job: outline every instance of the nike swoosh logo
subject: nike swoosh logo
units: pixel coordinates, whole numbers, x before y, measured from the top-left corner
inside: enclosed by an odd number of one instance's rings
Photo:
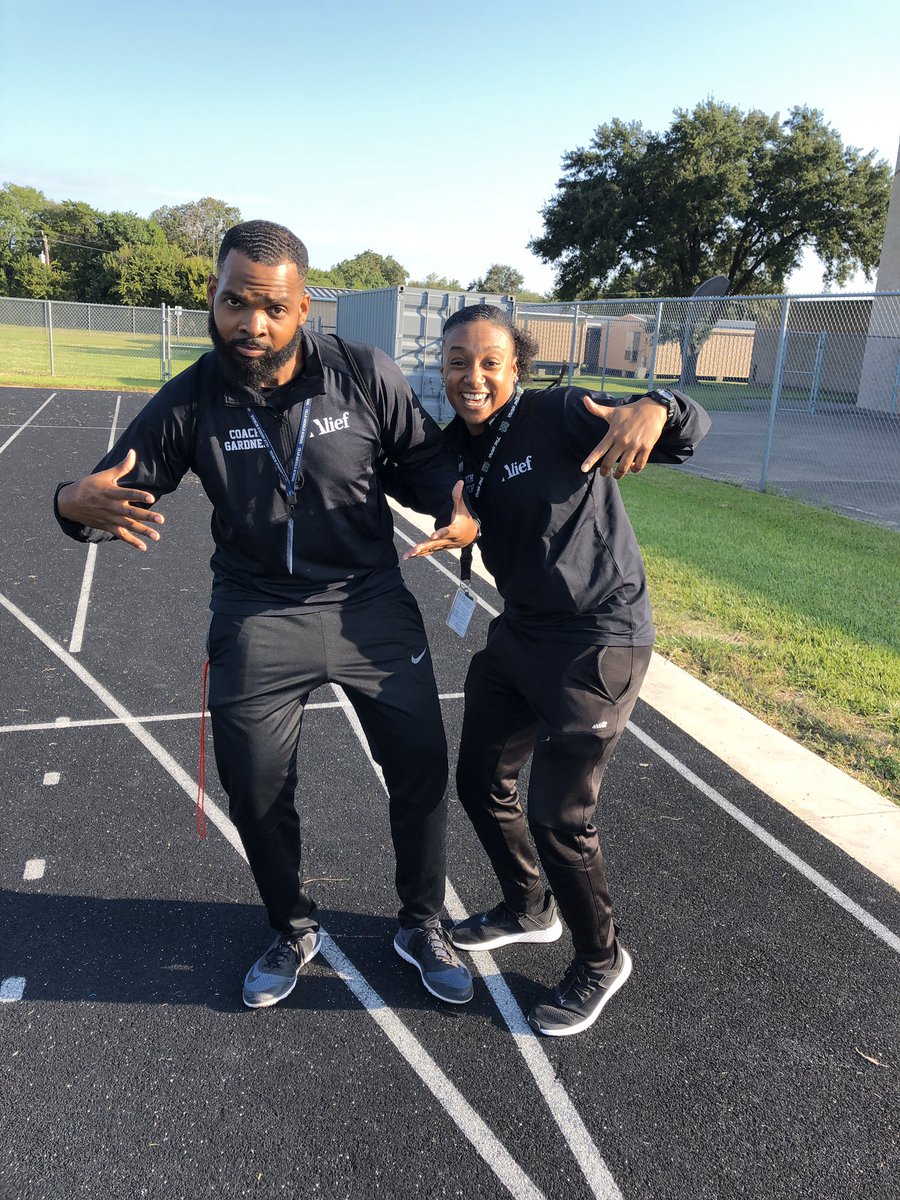
[[[427,648],[426,648],[417,656],[411,656],[411,661],[415,666],[422,660],[426,652]]]

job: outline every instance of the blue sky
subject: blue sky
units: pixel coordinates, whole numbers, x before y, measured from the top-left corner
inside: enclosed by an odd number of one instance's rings
[[[159,0],[146,4],[0,1],[0,180],[35,186],[54,199],[73,199],[147,215],[156,207],[213,195],[238,206],[245,218],[266,217],[288,224],[307,242],[312,263],[323,268],[366,248],[393,255],[418,278],[432,270],[467,282],[496,261],[514,264],[537,291],[552,286],[552,270],[527,251],[528,239],[541,231],[541,206],[553,195],[563,152],[587,143],[597,125],[616,117],[664,130],[676,107],[688,108],[709,96],[738,106],[785,114],[796,103],[818,107],[846,142],[896,163],[900,127],[900,89],[896,69],[900,8],[895,0],[868,0],[860,6],[805,0],[732,5],[691,0],[629,4],[582,0],[458,0],[446,3],[340,0],[253,6],[226,0]],[[816,290],[820,274],[813,260],[792,280],[792,291]]]

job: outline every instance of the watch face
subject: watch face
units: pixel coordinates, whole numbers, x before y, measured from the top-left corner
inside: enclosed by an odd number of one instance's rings
[[[676,400],[676,398],[672,392],[666,389],[655,389],[656,394],[662,398],[667,402],[671,402]]]

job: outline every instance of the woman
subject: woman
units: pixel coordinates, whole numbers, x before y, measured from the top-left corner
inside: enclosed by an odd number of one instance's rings
[[[501,903],[456,925],[451,935],[455,947],[476,953],[514,942],[550,942],[561,936],[560,912],[571,932],[576,957],[561,982],[529,1014],[530,1025],[541,1034],[564,1037],[589,1027],[631,972],[631,958],[617,940],[602,853],[593,820],[603,772],[632,711],[651,656],[654,633],[642,559],[613,476],[642,469],[647,461],[678,463],[689,457],[710,424],[706,413],[682,393],[652,392],[614,408],[595,403],[576,387],[521,391],[535,347],[500,308],[479,304],[453,313],[444,327],[442,371],[447,396],[457,415],[445,431],[481,522],[480,552],[505,602],[504,613],[491,624],[486,647],[473,657],[465,685],[465,711],[457,771],[458,795],[492,863],[502,891]],[[532,759],[527,822],[515,784],[529,755]],[[551,890],[545,891],[528,835],[529,828]],[[597,444],[599,418],[606,422],[606,436]],[[429,553],[427,541],[409,554]]]

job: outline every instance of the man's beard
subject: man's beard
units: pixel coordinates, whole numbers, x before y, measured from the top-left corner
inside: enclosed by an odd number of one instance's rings
[[[276,373],[291,361],[300,346],[302,338],[302,326],[298,326],[294,335],[284,347],[277,351],[258,346],[254,339],[249,338],[237,339],[228,343],[218,330],[211,310],[208,315],[208,329],[213,344],[229,375],[235,382],[255,390],[265,387],[277,386]],[[265,351],[261,356],[248,358],[234,349],[238,344],[256,347]]]

